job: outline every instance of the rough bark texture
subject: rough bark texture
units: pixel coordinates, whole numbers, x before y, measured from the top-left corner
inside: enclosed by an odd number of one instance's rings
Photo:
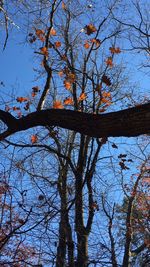
[[[123,110],[100,115],[90,114],[76,111],[68,110],[61,110],[53,109],[37,111],[30,114],[19,119],[15,119],[12,115],[7,112],[0,110],[0,119],[7,125],[8,129],[4,132],[0,134],[0,141],[12,134],[16,132],[22,131],[36,126],[57,126],[78,132],[93,137],[107,137],[114,136],[112,137],[127,136],[125,137],[137,136],[143,134],[150,134],[150,103],[146,104]]]

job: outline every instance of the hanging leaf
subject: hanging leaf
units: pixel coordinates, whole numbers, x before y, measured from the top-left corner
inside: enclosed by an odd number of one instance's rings
[[[66,5],[63,0],[62,5],[62,9],[65,10],[66,10]]]
[[[11,109],[14,111],[20,110],[20,107],[17,107],[15,106]]]
[[[29,108],[31,103],[32,102],[28,101],[25,106],[24,108],[26,111],[30,109]]]
[[[109,67],[113,67],[113,62],[112,57],[108,57],[105,62],[107,66],[108,65]]]
[[[56,36],[56,31],[53,27],[50,31],[50,35],[52,36]]]
[[[113,148],[118,149],[118,147],[114,142],[112,145]]]
[[[121,51],[119,47],[114,48],[116,47],[110,47],[109,49],[112,54],[117,54],[121,53]]]
[[[88,41],[86,41],[84,45],[85,50],[86,49],[89,49],[90,47],[90,45]]]
[[[118,158],[126,158],[127,156],[127,154],[120,154],[119,153]]]
[[[91,42],[95,44],[97,48],[101,45],[101,41],[98,39],[91,39]]]
[[[41,47],[40,49],[42,54],[46,56],[48,56],[48,51],[47,47]]]
[[[95,26],[93,24],[89,24],[87,25],[86,25],[84,29],[85,29],[87,35],[90,35],[97,31]]]
[[[109,92],[103,92],[102,94],[103,98],[111,98],[111,93]]]
[[[63,61],[67,61],[67,56],[65,54],[61,56],[61,58]]]
[[[38,139],[37,135],[33,135],[32,134],[31,139],[32,144],[36,143],[38,140]]]
[[[39,29],[35,29],[35,32],[38,37],[41,35],[44,35],[45,34],[44,30]]]
[[[20,103],[25,102],[29,100],[27,97],[17,97],[16,101]]]
[[[45,41],[45,34],[44,30],[39,29],[35,29],[35,33],[38,38],[43,42]]]
[[[66,98],[64,101],[64,105],[73,105],[73,99],[70,97]]]
[[[64,85],[67,90],[70,90],[71,89],[71,85],[70,81],[64,80]]]
[[[78,99],[79,102],[85,100],[87,97],[85,93],[81,93]]]
[[[111,86],[111,81],[109,77],[105,75],[103,75],[102,78],[102,82],[106,84],[107,86]]]
[[[54,109],[63,109],[65,107],[61,104],[63,103],[59,100],[55,100],[57,101],[54,101],[53,106]]]
[[[54,43],[55,47],[57,48],[61,47],[61,43],[62,42],[58,41]]]
[[[31,92],[32,97],[35,97],[40,90],[38,86],[34,86],[36,87],[32,87],[32,94]]]
[[[75,74],[70,72],[68,73],[66,73],[66,77],[67,79],[70,83],[74,83],[75,81]]]

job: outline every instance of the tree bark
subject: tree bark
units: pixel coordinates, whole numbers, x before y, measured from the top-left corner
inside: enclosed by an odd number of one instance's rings
[[[143,134],[150,134],[150,103],[141,105],[131,108],[115,112],[112,112],[100,115],[84,113],[85,112],[71,111],[73,110],[50,109],[38,111],[32,113],[19,119],[17,119],[7,112],[0,110],[0,119],[7,125],[8,129],[0,134],[0,140],[2,140],[16,132],[23,131],[33,127],[40,126],[58,126],[66,129],[73,130],[82,134],[90,136],[99,138],[106,137],[118,137],[123,136],[130,137],[137,136]]]

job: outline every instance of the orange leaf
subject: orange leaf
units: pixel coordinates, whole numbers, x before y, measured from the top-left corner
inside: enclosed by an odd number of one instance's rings
[[[48,56],[48,51],[47,47],[43,47],[41,48],[40,49],[42,54],[46,56]]]
[[[56,100],[55,102],[54,100],[53,107],[55,109],[63,109],[64,108],[60,100]]]
[[[91,39],[91,42],[95,43],[96,47],[99,47],[101,43],[102,42],[98,39]]]
[[[17,99],[17,103],[18,101],[20,103],[28,101],[28,98],[26,97],[17,97],[16,101]]]
[[[60,47],[61,46],[61,42],[59,41],[58,41],[54,43],[56,48]]]
[[[113,64],[112,57],[108,57],[105,62],[108,66],[113,67]]]
[[[64,2],[62,2],[62,9],[66,10],[66,6]]]
[[[86,99],[87,97],[85,93],[81,93],[78,99],[78,101],[82,101]]]
[[[50,35],[55,36],[56,36],[56,31],[53,27],[50,31]]]
[[[103,92],[102,95],[105,99],[106,96],[106,98],[110,98],[111,97],[111,93],[109,92]]]
[[[85,50],[86,49],[89,49],[90,47],[90,45],[87,40],[84,45]]]
[[[35,29],[35,32],[38,38],[43,42],[45,41],[45,35],[44,37],[45,33],[43,30],[39,29]]]
[[[20,108],[15,106],[11,109],[14,111],[20,110]]]
[[[39,38],[43,43],[45,41],[45,37],[43,36],[39,36]]]
[[[101,101],[103,103],[107,103],[109,100],[105,98],[102,98]]]
[[[39,29],[35,29],[35,32],[38,37],[41,35],[44,35],[45,34],[43,30]]]
[[[33,135],[32,134],[31,139],[32,144],[36,143],[38,140],[38,139],[37,135]]]
[[[67,90],[70,90],[71,88],[71,83],[69,81],[65,80],[64,81],[64,85]]]
[[[35,97],[37,94],[38,93],[32,92],[31,95],[33,97]]]
[[[64,101],[64,105],[73,105],[73,99],[71,98],[66,98]]]
[[[109,49],[112,54],[116,54],[114,53],[118,54],[122,52],[121,51],[119,47],[114,48],[116,47],[110,47]]]

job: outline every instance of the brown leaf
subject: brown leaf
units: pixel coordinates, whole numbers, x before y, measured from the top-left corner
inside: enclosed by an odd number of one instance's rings
[[[90,35],[97,31],[95,26],[93,24],[89,24],[85,26],[85,30],[87,35]]]
[[[107,86],[111,86],[111,81],[109,77],[105,75],[103,75],[102,78],[102,82],[106,84]]]

